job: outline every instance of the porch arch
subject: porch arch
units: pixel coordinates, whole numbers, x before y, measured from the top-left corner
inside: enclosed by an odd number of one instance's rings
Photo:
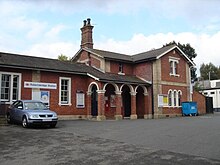
[[[115,89],[115,92],[119,91],[119,87],[114,83],[107,83],[103,86],[103,90],[107,91],[106,90],[106,86],[109,85],[113,85]]]
[[[96,117],[98,114],[98,96],[97,92],[99,89],[99,87],[97,83],[95,82],[91,82],[88,87],[88,91],[87,93],[89,101],[88,102],[90,105],[87,107],[89,108],[87,112],[89,113],[87,114],[91,114],[92,117]]]
[[[148,93],[147,88],[143,85],[140,85],[136,86],[134,91],[137,93],[137,90],[140,86],[142,88],[144,92],[142,93],[145,95],[149,94]]]
[[[95,82],[91,82],[88,87],[88,92],[91,93],[92,92],[92,88],[94,84],[95,85],[98,91],[99,89],[99,87],[97,83]]]
[[[120,88],[120,92],[122,92],[122,89],[125,85],[129,87],[131,93],[134,93],[135,92],[133,87],[131,86],[133,85],[127,84],[123,84]]]

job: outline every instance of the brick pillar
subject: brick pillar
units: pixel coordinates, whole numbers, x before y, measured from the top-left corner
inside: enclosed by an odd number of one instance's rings
[[[106,119],[105,114],[105,98],[104,93],[105,95],[105,90],[97,90],[98,96],[98,114],[97,119],[98,121],[105,120]]]
[[[149,95],[147,94],[149,93],[144,93],[144,111],[145,109],[144,113],[145,111],[144,118],[147,119],[152,119],[152,112],[151,103],[151,99]]]
[[[123,92],[119,91],[117,91],[115,92],[116,96],[116,109],[115,120],[121,120],[122,118],[122,107],[121,109],[122,102],[121,93]]]
[[[136,92],[130,92],[131,96],[131,114],[130,119],[137,119],[136,108]]]
[[[87,118],[90,119],[92,118],[91,113],[91,96],[92,92],[87,92],[86,103],[87,110],[86,115],[87,113]]]

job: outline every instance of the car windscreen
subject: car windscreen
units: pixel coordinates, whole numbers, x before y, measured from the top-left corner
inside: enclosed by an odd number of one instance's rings
[[[44,104],[41,102],[25,102],[24,104],[25,110],[47,110],[48,109],[45,104]]]

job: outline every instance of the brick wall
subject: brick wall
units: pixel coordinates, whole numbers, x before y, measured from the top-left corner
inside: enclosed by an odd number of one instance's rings
[[[177,52],[179,51],[172,51],[168,53],[161,58],[161,80],[163,81],[178,82],[185,83],[187,82],[186,77],[186,62],[184,58]],[[179,62],[177,66],[177,74],[179,74],[179,77],[175,76],[171,76],[170,73],[170,67],[169,58],[172,57],[179,59]]]
[[[146,80],[151,81],[152,81],[152,63],[150,62],[143,62],[145,63],[140,63],[135,65],[134,70],[134,75],[136,75]]]
[[[83,91],[83,92],[85,95],[85,102],[86,104],[86,100],[87,94],[86,94],[88,87],[88,78],[84,76],[67,74],[57,73],[45,72],[41,72],[41,82],[56,83],[57,85],[57,90],[53,89],[48,90],[46,91],[50,91],[50,108],[58,113],[58,115],[86,115],[87,111],[86,110],[87,108],[85,104],[85,107],[86,108],[77,108],[76,105],[76,96],[77,90]],[[59,101],[59,77],[66,77],[71,78],[71,104],[73,105],[58,105]]]
[[[91,62],[91,66],[95,66],[97,68],[101,69],[101,60],[97,60],[99,59],[93,57],[92,55],[90,60]]]
[[[196,102],[197,102],[198,113],[201,115],[201,114],[205,114],[206,112],[206,101],[205,96],[204,96],[198,92],[197,91],[193,91],[193,101]]]
[[[126,63],[122,63],[123,65],[123,73],[125,73],[127,75],[132,75],[133,73],[133,65],[131,64]],[[119,62],[115,61],[110,61],[110,72],[113,73],[119,73]]]

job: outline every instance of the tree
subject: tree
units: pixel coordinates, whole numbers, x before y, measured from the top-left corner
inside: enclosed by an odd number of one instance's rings
[[[191,61],[193,61],[193,60],[197,55],[197,53],[196,53],[194,48],[192,47],[191,46],[189,43],[185,44],[180,44],[179,42],[177,43],[174,41],[171,42],[164,45],[163,44],[163,48],[165,46],[174,45],[174,44],[178,46]],[[198,69],[195,68],[191,68],[191,81],[194,82],[197,78],[196,70]]]
[[[71,59],[71,58],[66,56],[62,54],[58,56],[58,60],[63,61],[70,61]]]
[[[204,80],[213,80],[220,79],[220,74],[219,76],[220,72],[220,67],[217,67],[210,62],[209,64],[205,64],[203,63],[200,68],[200,72],[201,76]]]

